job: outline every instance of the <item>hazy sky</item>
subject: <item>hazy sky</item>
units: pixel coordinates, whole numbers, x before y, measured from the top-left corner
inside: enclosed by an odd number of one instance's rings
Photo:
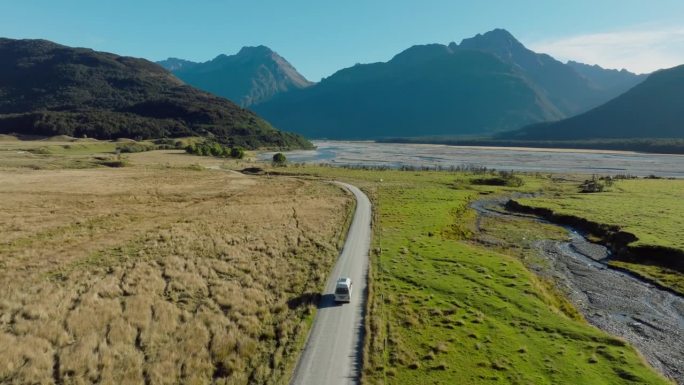
[[[459,42],[464,38],[496,28],[505,28],[530,48],[551,54],[562,60],[571,59],[612,68],[625,68],[638,72],[647,72],[684,63],[684,0],[574,0],[570,1],[528,0],[475,0],[469,1],[447,0],[347,0],[343,1],[311,0],[242,0],[0,0],[0,36],[15,38],[44,38],[68,45],[81,46],[127,55],[159,60],[172,56],[198,61],[208,60],[221,53],[233,54],[245,45],[267,45],[286,58],[309,79],[316,81],[342,68],[358,63],[385,61],[413,44]]]

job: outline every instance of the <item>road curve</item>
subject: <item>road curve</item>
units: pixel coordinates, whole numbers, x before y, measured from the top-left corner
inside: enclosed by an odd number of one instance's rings
[[[365,304],[367,299],[367,275],[371,234],[371,204],[367,196],[356,187],[345,183],[334,182],[350,191],[356,198],[356,210],[343,249],[327,282],[305,347],[301,355],[290,383],[292,385],[344,385],[358,383],[362,362],[362,358]],[[339,277],[351,277],[353,284],[352,303],[337,305],[332,298],[336,282]]]

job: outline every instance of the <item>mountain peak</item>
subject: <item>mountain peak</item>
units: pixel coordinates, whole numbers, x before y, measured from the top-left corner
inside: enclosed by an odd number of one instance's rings
[[[573,115],[579,113],[608,100],[610,95],[616,96],[641,80],[628,73],[616,74],[620,76],[609,76],[609,71],[598,68],[568,64],[563,63],[546,54],[538,54],[527,48],[509,32],[503,29],[496,29],[462,41],[459,48],[464,49],[478,50],[494,55],[503,61],[511,64],[537,84],[552,103],[556,105],[564,114]]]
[[[237,56],[267,56],[275,53],[270,48],[263,45],[259,45],[257,46],[246,46],[242,47],[240,51],[237,54]]]
[[[263,45],[242,47],[238,53],[233,55],[221,54],[209,61],[191,66],[187,66],[171,71],[185,82],[201,89],[232,100],[244,107],[250,106],[269,99],[277,94],[293,89],[305,88],[313,84],[296,71],[296,70],[289,62],[268,47]]]
[[[415,45],[394,56],[394,57],[391,61],[394,63],[413,64],[420,63],[452,52],[452,50],[447,46],[440,44],[427,44],[423,45]]]
[[[478,34],[471,38],[463,39],[458,47],[466,49],[476,49],[490,51],[500,54],[507,53],[501,56],[509,56],[513,51],[526,50],[523,44],[518,41],[511,33],[504,29],[495,29],[483,34]]]
[[[508,30],[500,28],[496,28],[483,34],[483,36],[488,37],[503,38],[508,39],[517,40]]]

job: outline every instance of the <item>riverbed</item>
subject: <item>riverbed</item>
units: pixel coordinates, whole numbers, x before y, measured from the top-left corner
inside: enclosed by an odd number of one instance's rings
[[[529,172],[587,174],[611,175],[626,174],[637,176],[654,176],[684,178],[684,155],[651,154],[615,151],[554,149],[474,147],[418,144],[402,144],[346,141],[314,141],[315,150],[293,151],[285,153],[289,162],[314,164],[382,166],[397,168],[402,166],[440,168],[448,169],[452,167],[472,166],[498,170]],[[263,153],[258,156],[262,160],[270,160],[274,153]]]
[[[610,259],[610,251],[601,245],[589,242],[583,235],[565,226],[570,238],[566,241],[542,240],[535,242],[534,246],[539,256],[548,262],[542,266],[530,266],[536,273],[552,279],[591,324],[615,336],[621,337],[635,346],[652,366],[681,385],[684,384],[684,298],[654,286],[626,273],[610,268],[605,262]],[[506,212],[503,208],[506,198],[475,201],[471,206],[481,216],[548,222],[532,217]]]

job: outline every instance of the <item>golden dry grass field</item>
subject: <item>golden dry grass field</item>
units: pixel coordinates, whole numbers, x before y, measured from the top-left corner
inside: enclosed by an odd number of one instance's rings
[[[284,178],[250,177],[220,169],[223,160],[195,157],[175,151],[158,151],[130,155],[127,168],[94,167],[87,154],[37,154],[21,151],[21,144],[13,142],[0,149],[0,384],[207,384],[285,383],[308,329],[313,308],[307,298],[320,291],[336,256],[353,200],[339,188],[319,181]]]

